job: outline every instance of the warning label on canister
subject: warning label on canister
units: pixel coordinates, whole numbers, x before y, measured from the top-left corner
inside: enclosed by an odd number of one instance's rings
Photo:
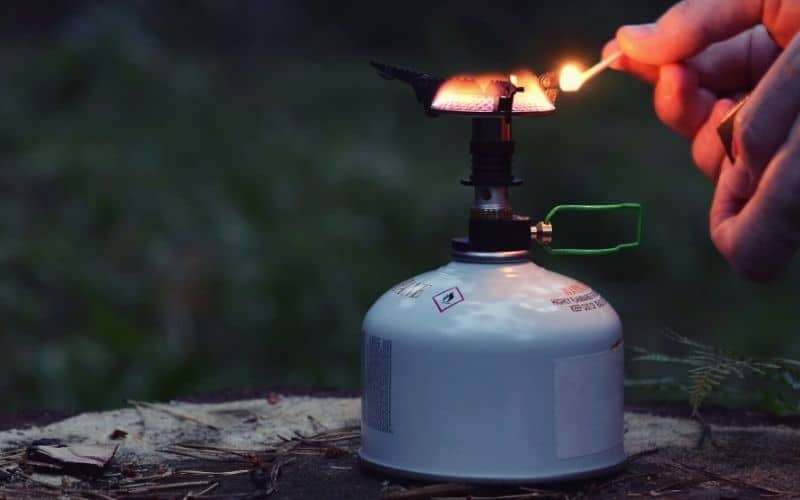
[[[464,297],[459,288],[457,287],[452,287],[435,295],[432,299],[437,309],[441,314],[450,308],[464,301]]]
[[[563,296],[550,298],[550,302],[554,305],[575,312],[589,311],[599,309],[606,306],[607,302],[596,292],[581,284],[573,284],[568,287],[562,288]]]
[[[371,428],[382,432],[391,433],[391,365],[392,341],[371,335],[364,335],[363,370],[362,421]]]

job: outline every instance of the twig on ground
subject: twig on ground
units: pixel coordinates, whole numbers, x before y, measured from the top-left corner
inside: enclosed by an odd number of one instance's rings
[[[23,459],[18,462],[19,465],[26,465],[37,468],[44,469],[48,469],[56,471],[62,471],[62,467],[54,464],[43,462],[27,459]]]
[[[467,494],[472,492],[475,488],[469,485],[450,483],[443,483],[407,489],[402,491],[388,492],[381,497],[385,500],[418,500],[427,499],[434,496]]]
[[[531,493],[535,493],[541,495],[551,495],[555,493],[557,493],[551,490],[548,490],[526,486],[518,486],[519,489],[525,492]]]
[[[533,492],[528,493],[504,495],[496,496],[475,496],[473,495],[457,497],[431,497],[431,500],[539,500],[545,498],[563,498],[567,496],[562,493],[551,492],[545,495]]]
[[[789,491],[776,489],[768,486],[753,483],[740,479],[728,476],[715,472],[696,467],[686,465],[672,461],[667,463],[675,468],[682,470],[689,473],[700,473],[712,478],[734,484],[741,487],[758,490],[770,494],[779,496],[800,497],[800,491]]]
[[[278,478],[280,474],[282,467],[294,461],[295,459],[291,457],[288,458],[278,457],[272,465],[270,472],[270,481],[269,486],[266,491],[267,496],[273,493],[278,491]]]
[[[200,497],[206,493],[207,493],[218,487],[220,483],[219,482],[215,482],[206,488],[196,493],[190,491],[184,496],[184,500],[191,498],[195,498]]]
[[[213,482],[207,481],[188,481],[186,482],[182,482],[163,484],[153,486],[139,487],[141,488],[131,487],[123,488],[122,493],[131,494],[139,494],[150,493],[156,491],[201,486],[208,486]]]
[[[659,452],[661,450],[658,448],[651,448],[653,449],[644,450],[633,454],[627,457],[625,463],[629,464],[643,457],[651,455]]]
[[[238,469],[240,470],[226,471],[219,471],[215,472],[211,471],[191,470],[181,470],[176,472],[176,475],[188,475],[211,476],[216,476],[225,477],[239,475],[248,473],[250,469]]]
[[[180,420],[186,421],[201,425],[213,430],[219,431],[220,428],[210,423],[204,421],[192,416],[173,410],[161,405],[142,401],[130,400],[125,401],[134,406],[138,406],[162,412]]]
[[[166,448],[162,448],[155,451],[162,453],[166,453],[201,460],[214,460],[216,457],[211,457],[207,455],[195,454],[183,451]],[[220,459],[217,456],[216,459]]]
[[[307,418],[309,422],[314,429],[315,431],[319,432],[328,430],[328,427],[323,424],[316,419],[316,418],[309,414]]]
[[[155,451],[202,460],[223,461],[227,462],[232,461],[247,463],[252,463],[256,453],[246,454],[227,452],[217,452],[210,450],[196,449],[198,448],[180,449],[184,447],[177,445],[171,447],[161,448]],[[276,455],[272,454],[266,454],[265,460],[271,460]]]
[[[60,497],[62,492],[51,490],[26,487],[18,488],[16,487],[0,487],[0,498],[7,499],[19,499],[55,497]]]
[[[91,491],[81,491],[80,494],[88,496],[92,498],[98,498],[101,500],[115,500],[113,496],[109,496],[99,491],[93,490],[89,490]]]
[[[257,453],[275,452],[277,450],[270,448],[261,450],[229,448],[218,447],[207,445],[188,443],[178,443],[173,446],[176,446],[201,450],[209,450],[219,452],[224,452],[233,454],[246,455]]]
[[[293,440],[298,440],[304,444],[311,445],[328,444],[336,441],[351,440],[360,437],[360,431],[347,429],[345,430],[325,431],[308,437],[304,436],[298,431],[294,431],[295,437]]]
[[[8,472],[21,477],[28,481],[35,483],[44,487],[51,490],[59,490],[60,488],[56,486],[50,484],[43,481],[38,480],[18,469],[16,469]]]
[[[26,451],[24,448],[23,448],[13,450],[0,454],[0,465],[7,463],[13,463],[20,458],[24,456]]]
[[[171,476],[175,473],[171,470],[167,470],[167,471],[157,474],[150,475],[146,476],[126,478],[121,481],[120,484],[136,483],[148,481],[154,479],[163,479]]]
[[[248,493],[227,493],[219,494],[203,495],[203,499],[210,499],[221,498],[225,499],[236,498],[245,498],[243,497],[254,498],[254,492],[250,492]]]
[[[682,491],[682,488],[689,486],[702,479],[696,477],[687,480],[685,479],[668,484],[652,490],[650,490],[649,495],[652,497],[657,497],[669,495],[673,495]]]

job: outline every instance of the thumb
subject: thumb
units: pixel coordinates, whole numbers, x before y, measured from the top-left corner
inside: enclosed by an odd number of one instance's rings
[[[763,0],[684,0],[669,9],[656,23],[624,26],[617,31],[617,40],[622,51],[631,58],[652,65],[662,65],[681,61],[700,52],[713,43],[724,40],[761,23]]]

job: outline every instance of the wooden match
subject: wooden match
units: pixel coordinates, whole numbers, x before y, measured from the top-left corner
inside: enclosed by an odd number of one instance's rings
[[[621,51],[616,51],[611,54],[587,70],[582,72],[577,65],[572,64],[568,64],[563,67],[560,73],[559,80],[559,85],[562,91],[570,92],[579,90],[584,83],[608,67],[622,55]]]
[[[611,54],[587,70],[583,72],[582,77],[582,83],[584,83],[588,80],[607,68],[614,62],[619,59],[622,55],[622,51],[616,51]]]

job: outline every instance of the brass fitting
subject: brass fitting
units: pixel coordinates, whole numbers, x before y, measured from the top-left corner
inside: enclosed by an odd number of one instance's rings
[[[551,223],[547,223],[540,221],[536,225],[531,227],[531,238],[536,241],[543,245],[549,245],[552,241],[553,228]]]

